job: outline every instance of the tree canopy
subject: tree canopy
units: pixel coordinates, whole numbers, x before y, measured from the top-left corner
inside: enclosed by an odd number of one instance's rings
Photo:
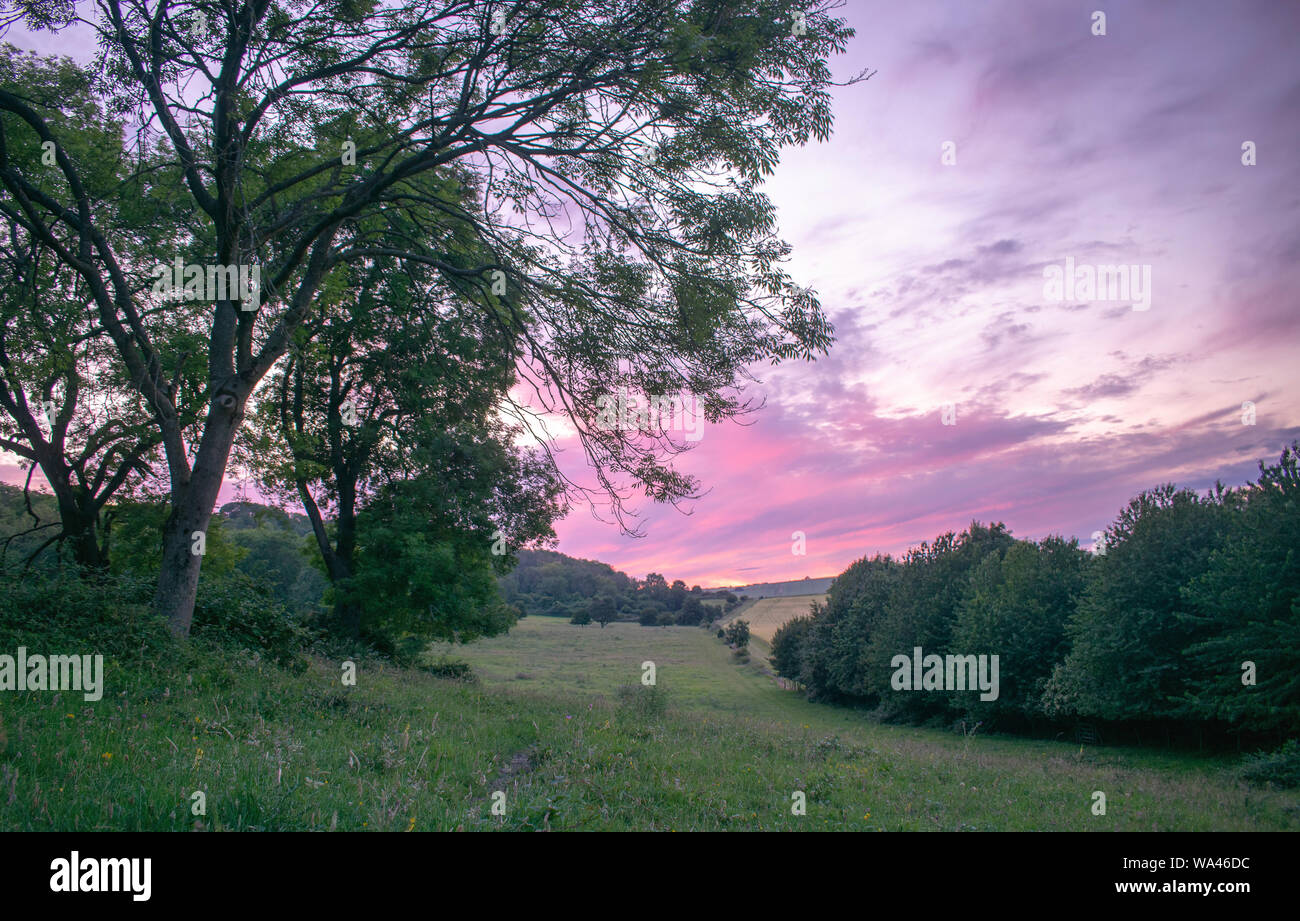
[[[745,413],[744,383],[754,363],[813,357],[829,346],[832,332],[813,294],[790,279],[772,205],[760,188],[784,146],[825,139],[831,130],[829,57],[841,52],[852,32],[833,14],[838,2],[759,0],[712,2],[531,0],[505,5],[420,0],[394,5],[258,0],[242,3],[105,0],[86,7],[26,0],[18,4],[29,26],[50,29],[75,19],[95,32],[98,57],[84,70],[60,61],[33,65],[84,83],[87,93],[42,96],[10,81],[0,87],[0,211],[18,251],[38,252],[69,279],[94,316],[104,358],[129,385],[164,461],[169,504],[155,604],[178,634],[188,633],[202,558],[190,549],[205,531],[254,392],[295,345],[316,339],[335,303],[331,288],[341,271],[381,259],[428,268],[461,298],[507,320],[519,341],[515,364],[531,398],[507,395],[518,419],[549,445],[539,412],[566,416],[618,521],[633,490],[664,502],[695,495],[698,484],[670,464],[683,442],[663,421],[633,428],[600,425],[602,396],[686,394],[709,422]],[[106,127],[89,149],[71,120]],[[194,358],[206,366],[193,386],[182,369]]]

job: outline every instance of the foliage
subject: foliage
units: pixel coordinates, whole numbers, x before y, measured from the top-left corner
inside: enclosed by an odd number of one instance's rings
[[[965,654],[999,655],[999,697],[987,702],[968,694],[954,693],[950,703],[952,710],[1000,729],[1015,728],[1039,712],[1043,687],[1055,663],[1062,661],[1069,647],[1065,626],[1085,583],[1090,558],[1074,541],[1051,536],[1040,542],[1018,541],[1002,552],[990,553],[973,569],[954,624],[952,649]]]
[[[1068,627],[1072,647],[1050,680],[1046,701],[1052,712],[1081,714],[1108,720],[1181,719],[1191,715],[1187,702],[1192,678],[1184,652],[1193,644],[1206,638],[1205,628],[1195,620],[1182,588],[1206,571],[1212,554],[1223,540],[1232,521],[1237,497],[1220,489],[1203,496],[1166,484],[1137,495],[1105,532],[1104,553],[1098,555]]]
[[[1072,540],[1016,541],[1000,526],[972,525],[960,535],[947,534],[896,559],[878,556],[857,561],[834,581],[825,604],[808,620],[793,620],[775,635],[771,654],[778,673],[804,684],[810,698],[876,706],[884,718],[939,721],[978,720],[1005,731],[1046,729],[1043,719],[1104,721],[1133,734],[1155,727],[1181,735],[1285,740],[1300,731],[1300,479],[1295,444],[1275,463],[1261,463],[1258,480],[1234,491],[1219,484],[1202,494],[1168,484],[1138,494],[1106,530],[1100,553],[1087,554]],[[968,692],[898,693],[891,688],[892,660],[920,646],[926,655],[999,655],[999,698],[987,702]]]
[[[815,625],[820,614],[818,609],[811,614],[792,618],[777,629],[773,637],[771,661],[776,674],[799,681],[803,671],[803,655],[805,644]]]
[[[731,622],[724,628],[723,635],[726,643],[739,649],[744,649],[748,645],[750,638],[749,623],[741,618]]]
[[[480,527],[466,527],[445,515],[446,494],[436,483],[421,479],[395,483],[382,489],[358,518],[357,573],[349,584],[332,590],[348,593],[348,600],[360,609],[361,638],[390,644],[409,637],[467,642],[506,631],[515,621],[518,611],[501,600],[496,581],[499,570],[507,564],[503,556],[491,554],[492,537]]]
[[[594,621],[600,624],[602,628],[617,619],[618,615],[615,598],[608,595],[602,595],[592,601],[589,607],[589,621]]]
[[[1183,587],[1183,598],[1192,607],[1191,623],[1202,640],[1185,650],[1189,668],[1190,710],[1196,717],[1225,721],[1294,737],[1300,734],[1300,586],[1300,475],[1297,471],[1298,453],[1294,445],[1284,451],[1277,464],[1261,464],[1258,480],[1242,491],[1226,536],[1210,556],[1205,570]],[[1256,683],[1247,687],[1243,682],[1245,663],[1253,665]]]
[[[307,637],[306,631],[290,612],[279,603],[269,588],[242,572],[233,572],[218,576],[211,573],[201,582],[196,604],[193,636],[213,644],[233,649],[248,649],[265,654],[277,664],[290,669],[301,669],[305,664],[301,656]]]
[[[699,624],[705,616],[706,611],[705,607],[698,597],[691,595],[685,599],[675,621],[679,624],[693,626]]]
[[[609,621],[634,618],[643,625],[658,625],[663,614],[668,614],[669,623],[696,624],[712,613],[704,604],[705,599],[721,597],[725,592],[688,591],[681,579],[670,585],[662,574],[649,573],[645,580],[637,580],[603,562],[575,558],[552,550],[524,548],[517,553],[517,565],[499,580],[503,599],[530,615],[572,618],[577,611],[597,604],[608,614],[609,610],[601,599],[608,599],[615,613]],[[596,610],[589,611],[597,622]]]
[[[337,16],[291,0],[210,9],[212,29],[197,40],[183,24],[189,4],[98,6],[83,19],[99,50],[90,67],[42,60],[43,87],[62,81],[79,92],[47,93],[34,102],[13,79],[0,88],[0,209],[19,250],[34,250],[83,294],[114,383],[131,389],[145,450],[164,457],[170,505],[154,603],[180,636],[189,633],[202,558],[188,553],[189,534],[207,529],[241,425],[260,385],[291,351],[319,334],[345,276],[380,258],[437,272],[465,309],[509,320],[525,385],[568,416],[617,519],[632,489],[664,503],[700,494],[697,480],[673,467],[673,456],[690,446],[668,426],[604,426],[603,398],[680,396],[712,423],[751,411],[744,389],[754,363],[812,359],[829,349],[833,331],[814,293],[797,285],[786,270],[791,248],[779,237],[774,205],[761,189],[784,148],[830,137],[830,59],[843,52],[853,32],[822,0],[767,0],[679,5],[653,1],[513,4],[500,29],[489,28],[487,6],[424,0],[406,5],[354,4]],[[171,309],[151,282],[154,259],[171,266],[171,255],[189,265],[259,267],[257,291],[209,293],[189,309]],[[65,5],[37,1],[23,7],[31,28],[57,28]],[[48,140],[58,153],[52,167],[36,154]],[[100,129],[85,150],[76,123]]]
[[[1300,741],[1291,738],[1280,748],[1272,752],[1247,755],[1239,774],[1247,782],[1259,784],[1271,784],[1288,789],[1300,788]]]
[[[478,679],[471,665],[466,661],[445,656],[440,656],[424,668],[428,673],[436,677],[472,683],[477,683]]]

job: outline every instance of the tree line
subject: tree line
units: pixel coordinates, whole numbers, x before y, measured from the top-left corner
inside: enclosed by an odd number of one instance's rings
[[[704,591],[698,584],[690,588],[680,579],[669,583],[661,573],[648,573],[645,579],[638,580],[602,562],[574,558],[552,550],[524,549],[519,552],[516,568],[500,578],[503,597],[525,614],[568,618],[576,624],[598,623],[604,625],[618,620],[635,621],[647,626],[707,624],[735,608],[741,602],[733,593],[725,591]]]
[[[1260,462],[1258,478],[1237,489],[1217,486],[1203,493],[1167,484],[1139,493],[1115,518],[1091,552],[1074,540],[1053,536],[1037,541],[1015,539],[1002,524],[973,523],[959,534],[949,532],[900,556],[877,555],[857,561],[834,581],[825,604],[783,626],[774,637],[772,659],[778,673],[802,684],[811,699],[875,708],[882,719],[943,724],[958,722],[1015,732],[1058,732],[1082,720],[1105,728],[1111,740],[1276,741],[1300,734],[1300,480],[1295,443],[1274,463]],[[927,655],[999,655],[1001,687],[995,701],[959,689],[902,694],[893,685],[895,655],[911,656],[917,646]]]

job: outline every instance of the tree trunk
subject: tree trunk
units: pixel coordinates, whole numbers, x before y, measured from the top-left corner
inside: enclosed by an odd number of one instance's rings
[[[336,524],[337,532],[337,548],[331,544],[323,517],[305,481],[298,481],[296,485],[326,567],[327,575],[336,591],[336,599],[333,616],[343,637],[355,640],[360,638],[361,608],[350,595],[356,545],[355,496],[355,482],[340,478],[342,483],[339,493],[339,506]]]
[[[351,579],[355,571],[356,535],[356,478],[336,468],[336,479],[339,485],[339,501],[337,521],[337,545],[334,557],[339,574],[333,579],[339,597],[335,613],[344,636],[353,640],[360,639],[361,606],[352,596]]]
[[[360,638],[361,608],[354,600],[340,598],[336,603],[334,613],[335,618],[338,623],[341,634],[348,639],[356,640]]]
[[[210,519],[211,511],[203,516],[188,502],[181,506],[173,506],[164,529],[163,558],[155,601],[155,609],[165,616],[172,633],[184,637],[189,635],[197,592],[202,556],[192,552],[194,532],[201,531],[205,533]]]
[[[68,541],[72,549],[75,562],[86,569],[101,570],[107,568],[107,560],[98,540],[98,514],[94,499],[84,487],[72,483],[72,470],[63,461],[61,455],[51,450],[41,450],[37,452],[39,466],[53,492],[59,516],[62,539]]]
[[[76,563],[88,570],[105,570],[108,566],[106,547],[101,547],[99,540],[98,515],[94,507],[94,501],[88,495],[78,495],[68,503],[67,507],[60,501],[60,511],[64,531],[70,541]]]
[[[196,531],[206,534],[222,483],[238,422],[242,417],[242,405],[233,411],[215,409],[209,414],[198,453],[188,481],[177,485],[173,476],[172,507],[164,528],[162,565],[154,604],[157,611],[165,616],[172,632],[181,637],[189,636],[197,592],[202,556],[192,551]]]

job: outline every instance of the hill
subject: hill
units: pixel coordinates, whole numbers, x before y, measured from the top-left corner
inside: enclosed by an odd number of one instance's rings
[[[649,573],[644,580],[635,579],[603,562],[575,558],[556,551],[523,549],[519,552],[517,566],[497,581],[505,602],[515,605],[523,614],[568,618],[602,609],[612,612],[613,619],[691,625],[729,611],[737,603],[735,596],[725,590],[706,592],[697,585],[688,589],[684,581],[675,579],[671,584],[662,574]]]
[[[751,635],[770,645],[776,632],[780,627],[793,618],[810,614],[812,603],[826,603],[827,594],[764,598],[752,601],[746,606],[738,607],[729,619],[742,618],[750,624]]]
[[[828,592],[835,577],[831,576],[777,582],[757,583],[741,586],[712,589],[709,591],[729,591],[739,596],[743,595],[755,598],[786,597],[808,595],[822,595]]]

